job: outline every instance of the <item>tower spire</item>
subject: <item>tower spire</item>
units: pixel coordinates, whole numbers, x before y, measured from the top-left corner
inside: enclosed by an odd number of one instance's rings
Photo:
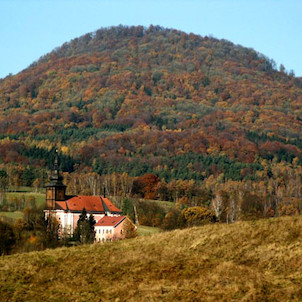
[[[63,185],[62,180],[63,182],[63,178],[61,174],[60,175],[59,166],[58,151],[56,148],[56,153],[54,162],[53,169],[51,173],[50,179],[50,183],[52,183],[54,185]]]
[[[55,209],[56,205],[55,206],[56,201],[64,201],[65,199],[65,193],[66,187],[63,183],[63,177],[60,173],[59,168],[59,164],[58,151],[56,148],[56,151],[53,168],[50,175],[49,179],[49,183],[46,186],[46,199],[47,209]]]
[[[54,170],[59,170],[58,155],[58,149],[56,149],[55,152],[56,152],[54,164]]]

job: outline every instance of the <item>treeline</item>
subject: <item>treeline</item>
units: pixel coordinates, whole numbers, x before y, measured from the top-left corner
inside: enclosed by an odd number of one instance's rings
[[[157,174],[160,178],[169,181],[176,179],[185,179],[199,181],[212,175],[217,175],[223,173],[225,179],[240,180],[256,180],[256,171],[263,170],[263,166],[259,163],[242,163],[234,160],[230,160],[227,156],[215,156],[192,153],[185,154],[161,158],[147,159],[140,159],[134,158],[127,160],[118,157],[111,161],[109,158],[94,160],[93,169],[97,174],[104,175],[111,174],[115,172],[119,173],[126,172],[132,176],[140,176],[147,173]]]
[[[289,166],[286,162],[271,161],[263,159],[258,163],[249,164],[235,163],[223,157],[214,159],[210,156],[194,155],[180,155],[177,160],[173,159],[171,163],[176,163],[197,174],[199,168],[200,178],[185,177],[181,178],[181,174],[168,178],[162,171],[150,170],[154,173],[142,170],[137,174],[142,176],[133,176],[128,172],[119,173],[115,172],[106,174],[107,170],[102,173],[92,172],[92,169],[80,172],[76,171],[71,173],[63,172],[68,195],[104,195],[126,197],[168,201],[185,204],[189,206],[210,206],[214,209],[218,218],[231,209],[237,213],[231,215],[239,218],[244,200],[257,200],[261,205],[261,212],[264,217],[268,215],[278,216],[289,211],[292,206],[292,213],[301,213],[301,190],[302,168],[299,164],[299,158],[294,158]],[[24,184],[27,185],[31,184],[37,188],[44,186],[47,181],[47,175],[43,174],[43,170],[32,171],[29,167],[25,170],[10,165],[0,171],[1,191]],[[167,172],[174,173],[173,166],[167,166]],[[40,173],[35,179],[35,172]],[[238,219],[233,217],[230,221]],[[4,196],[2,192],[2,201]]]
[[[40,179],[40,183],[46,181],[47,177],[46,171],[53,169],[55,157],[58,156],[60,168],[62,171],[73,172],[78,161],[68,155],[66,155],[61,152],[57,154],[55,146],[50,149],[36,146],[30,147],[23,142],[17,141],[13,141],[9,139],[5,139],[0,144],[0,169],[5,170],[8,175],[8,181],[10,186],[33,186],[34,180]]]
[[[36,199],[32,196],[19,200],[10,200],[4,205],[2,204],[2,211],[8,210],[3,207],[9,207],[18,206],[18,210],[22,212],[22,218],[16,219],[10,219],[4,216],[0,216],[0,255],[6,254],[23,252],[27,252],[35,250],[42,250],[46,248],[52,248],[63,245],[65,242],[59,242],[58,237],[57,222],[45,219],[43,208],[36,207]]]
[[[158,200],[164,200],[173,202],[176,207],[187,207],[198,206],[210,208],[215,214],[217,220],[225,222],[233,222],[239,219],[260,218],[287,215],[297,215],[302,213],[302,185],[301,181],[302,169],[298,164],[298,158],[293,160],[291,167],[284,162],[271,162],[263,159],[261,163],[262,168],[256,171],[254,180],[249,179],[235,180],[226,178],[223,172],[206,177],[201,181],[175,179],[168,181],[152,173],[146,174],[139,177],[133,177],[125,173],[114,173],[110,175],[100,175],[96,173],[79,174],[75,173],[70,174],[66,179],[68,188],[70,194],[103,194],[104,190],[106,194],[114,197],[119,196],[123,197]],[[156,205],[150,203],[150,207],[155,208],[151,212],[150,217],[157,217],[156,212],[157,212]],[[141,211],[141,213],[148,212],[146,209]],[[118,206],[122,205],[120,200]]]

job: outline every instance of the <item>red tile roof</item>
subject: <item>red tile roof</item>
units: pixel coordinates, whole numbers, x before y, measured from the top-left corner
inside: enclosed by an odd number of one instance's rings
[[[124,220],[127,217],[125,216],[112,217],[110,216],[104,216],[103,218],[98,221],[95,225],[96,226],[112,226],[114,227]]]
[[[107,207],[110,212],[121,212],[121,210],[114,205],[108,198],[102,197],[102,199],[105,203]]]
[[[61,210],[66,210],[67,208],[66,202],[64,201],[57,201],[56,204],[56,209]]]
[[[69,210],[72,211],[82,211],[84,207],[85,208],[87,212],[104,212],[104,208],[100,197],[98,196],[76,196],[67,200],[67,205]]]
[[[76,212],[80,212],[85,208],[87,212],[105,212],[109,210],[111,212],[120,212],[122,211],[115,206],[114,206],[110,200],[106,198],[102,198],[99,196],[74,196],[66,201],[67,207],[71,212],[75,211]]]

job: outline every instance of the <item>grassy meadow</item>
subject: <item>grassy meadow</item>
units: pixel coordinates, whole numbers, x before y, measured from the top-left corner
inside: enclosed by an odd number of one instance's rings
[[[0,212],[0,217],[2,216],[15,220],[23,217],[23,213],[20,211],[17,211],[13,212]]]
[[[230,225],[224,224],[215,224],[163,233],[111,243],[90,245],[7,256],[0,257],[0,301],[150,301],[302,301],[302,216],[278,218],[248,222],[238,222]]]
[[[137,227],[137,235],[140,236],[146,236],[155,234],[160,232],[161,230],[160,228],[147,226],[139,225]]]
[[[45,193],[39,193],[27,191],[28,192],[7,192],[6,195],[7,199],[10,200],[14,198],[23,198],[27,199],[30,197],[34,197],[36,202],[36,206],[39,208],[43,208],[45,205],[46,200],[45,199]]]
[[[6,194],[6,198],[9,204],[10,203],[15,199],[24,200],[28,200],[31,198],[29,197],[34,197],[35,203],[37,208],[42,209],[45,207],[45,193],[43,192],[35,192],[33,191],[34,189],[30,187],[20,187],[14,191],[7,192]],[[7,221],[11,221],[13,223],[14,220],[18,219],[23,217],[22,209],[18,209],[20,210],[12,211],[0,211],[0,219],[3,218]]]

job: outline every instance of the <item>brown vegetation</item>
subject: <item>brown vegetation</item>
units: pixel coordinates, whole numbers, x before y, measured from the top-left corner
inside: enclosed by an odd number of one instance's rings
[[[214,224],[158,234],[150,237],[133,239],[107,244],[96,244],[71,248],[65,248],[1,257],[0,262],[0,294],[2,301],[56,301],[60,300],[71,301],[228,301],[301,301],[302,297],[301,283],[302,279],[302,216],[297,216],[236,223],[230,225],[224,224]]]

